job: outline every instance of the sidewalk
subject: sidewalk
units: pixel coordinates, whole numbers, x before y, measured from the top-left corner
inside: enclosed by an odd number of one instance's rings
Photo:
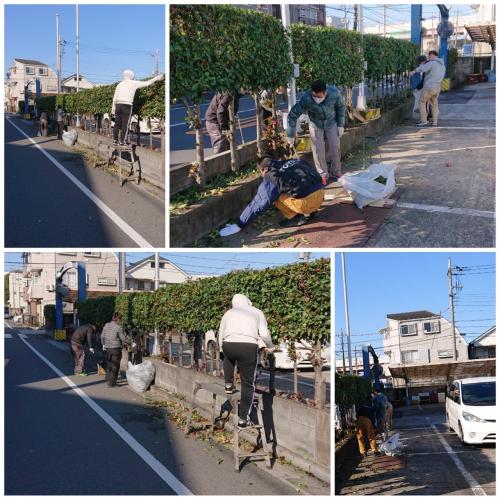
[[[378,139],[376,147],[369,152],[373,162],[385,161],[397,165],[396,180],[399,190],[395,194],[392,208],[367,207],[362,211],[353,205],[337,199],[326,201],[316,221],[300,228],[281,229],[278,224],[282,217],[274,209],[240,233],[215,243],[225,247],[243,246],[256,247],[387,247],[494,247],[495,240],[495,84],[484,83],[465,87],[440,95],[440,114],[438,128],[416,128],[411,120],[393,129]],[[342,163],[345,171],[360,170],[363,156],[359,153]],[[346,195],[338,189],[333,189],[336,196]]]

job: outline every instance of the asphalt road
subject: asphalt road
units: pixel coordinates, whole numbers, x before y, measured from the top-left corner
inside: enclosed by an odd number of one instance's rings
[[[496,448],[490,445],[478,446],[463,446],[456,435],[446,429],[444,404],[432,404],[400,409],[396,408],[393,421],[394,432],[400,432],[400,440],[405,446],[405,455],[401,461],[395,460],[393,470],[377,470],[378,460],[370,456],[362,460],[348,474],[340,474],[336,489],[338,494],[349,495],[495,495],[496,481]]]
[[[116,178],[102,170],[86,166],[81,157],[54,137],[37,137],[33,125],[9,115],[5,121],[5,245],[9,248],[66,247],[165,247],[165,211],[164,200],[129,182],[121,189]]]
[[[168,420],[144,405],[144,400],[121,383],[117,388],[106,388],[102,377],[95,375],[84,377],[73,377],[71,357],[67,351],[55,347],[42,336],[22,333],[5,325],[5,495],[30,495],[147,495],[194,494],[221,495],[295,494],[295,488],[253,464],[244,467],[239,475],[234,472],[231,451],[208,447],[206,442],[188,439]],[[59,375],[47,364],[53,364]]]

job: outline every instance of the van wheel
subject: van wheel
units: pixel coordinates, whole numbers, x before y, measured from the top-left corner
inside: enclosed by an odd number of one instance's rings
[[[132,122],[130,127],[133,133],[138,133],[139,129],[139,124],[136,122]]]
[[[268,370],[270,370],[270,364],[269,359],[268,359],[266,350],[263,347],[259,352],[259,363],[263,369]]]
[[[216,354],[217,346],[215,342],[211,340],[211,341],[208,342],[207,347],[207,352],[210,358],[210,359],[215,360],[216,358]]]

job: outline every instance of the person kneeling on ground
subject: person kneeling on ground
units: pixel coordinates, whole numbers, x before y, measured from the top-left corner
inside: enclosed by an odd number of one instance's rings
[[[375,411],[369,399],[356,408],[357,419],[356,422],[356,434],[358,441],[359,451],[362,456],[366,456],[367,454],[365,439],[367,439],[371,449],[376,456],[381,455],[375,437],[373,421],[374,421]]]
[[[86,376],[87,374],[84,369],[85,363],[85,354],[84,345],[87,341],[90,352],[94,355],[93,336],[96,329],[93,324],[86,324],[88,325],[83,325],[77,328],[73,333],[70,340],[71,348],[74,364],[74,374],[77,375]]]
[[[236,224],[229,224],[220,231],[220,235],[224,237],[238,232],[258,217],[273,204],[286,218],[279,224],[284,227],[300,226],[310,221],[317,213],[324,199],[324,190],[321,177],[315,169],[302,159],[292,159],[283,161],[273,160],[270,156],[265,156],[259,162],[259,167],[263,179],[254,198],[241,214]]]
[[[128,342],[125,334],[120,324],[121,320],[121,316],[118,312],[113,314],[112,321],[105,324],[101,336],[101,340],[103,348],[106,352],[106,357],[107,361],[106,366],[106,380],[108,387],[112,387],[116,386],[116,382],[118,377],[122,355],[122,349]]]
[[[232,307],[223,315],[219,329],[219,337],[224,355],[223,365],[225,382],[225,391],[227,395],[236,392],[234,381],[235,364],[237,363],[241,380],[241,397],[238,412],[238,427],[243,428],[253,425],[250,416],[255,388],[255,379],[258,360],[259,344],[261,338],[268,348],[273,348],[272,338],[269,333],[266,319],[262,311],[254,307],[248,297],[242,294],[235,294],[232,299]]]

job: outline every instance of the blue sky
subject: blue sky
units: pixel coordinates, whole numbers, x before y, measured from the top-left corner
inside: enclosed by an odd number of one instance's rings
[[[300,261],[298,252],[265,252],[253,253],[237,252],[212,253],[206,252],[160,252],[160,255],[169,259],[188,273],[202,275],[220,275],[236,269],[262,269],[268,267],[273,267],[290,263]],[[22,267],[21,253],[5,253],[5,271]],[[128,252],[126,255],[127,264],[138,261],[152,254],[151,252]],[[316,259],[321,257],[329,258],[331,253],[325,252],[311,252],[311,259]]]
[[[422,310],[428,310],[435,313],[442,313],[445,318],[450,319],[447,273],[448,259],[450,257],[454,266],[495,266],[495,253],[439,253],[435,252],[421,253],[380,253],[345,253],[351,336],[354,356],[354,345],[372,344],[378,354],[382,353],[382,342],[379,330],[386,325],[386,314]],[[457,296],[455,320],[460,332],[465,333],[468,342],[495,324],[495,276],[493,267],[481,267],[469,271],[460,279],[463,289]],[[338,334],[342,328],[345,334],[344,292],[342,282],[341,258],[339,253],[336,260],[335,315],[335,329],[337,358],[341,352]]]
[[[410,4],[387,4],[386,20],[386,24],[395,27],[401,26],[401,24],[410,20],[410,12],[411,8]],[[383,22],[383,4],[364,4],[363,7],[365,26],[376,26]],[[329,4],[327,7],[327,15],[332,15],[337,17],[344,18],[344,7],[347,7],[347,16],[350,20],[350,29],[352,29],[353,12],[354,4]],[[452,4],[450,12],[453,22],[458,11],[459,15],[466,15],[473,12],[469,4]],[[436,4],[423,4],[423,18],[429,19],[433,17],[439,19],[439,11]],[[446,4],[449,8],[451,4]]]
[[[160,49],[160,71],[165,73],[165,7],[160,5],[92,5],[80,5],[80,72],[94,83],[110,83],[120,80],[123,69],[130,68],[134,70],[137,78],[143,78],[153,74],[154,62],[152,55],[156,49]],[[69,43],[65,45],[62,65],[63,77],[76,73],[75,35],[76,31],[76,5],[5,5],[5,52],[4,71],[9,68],[14,58],[19,58],[39,60],[56,69],[56,13],[60,14],[60,24],[61,38]]]

